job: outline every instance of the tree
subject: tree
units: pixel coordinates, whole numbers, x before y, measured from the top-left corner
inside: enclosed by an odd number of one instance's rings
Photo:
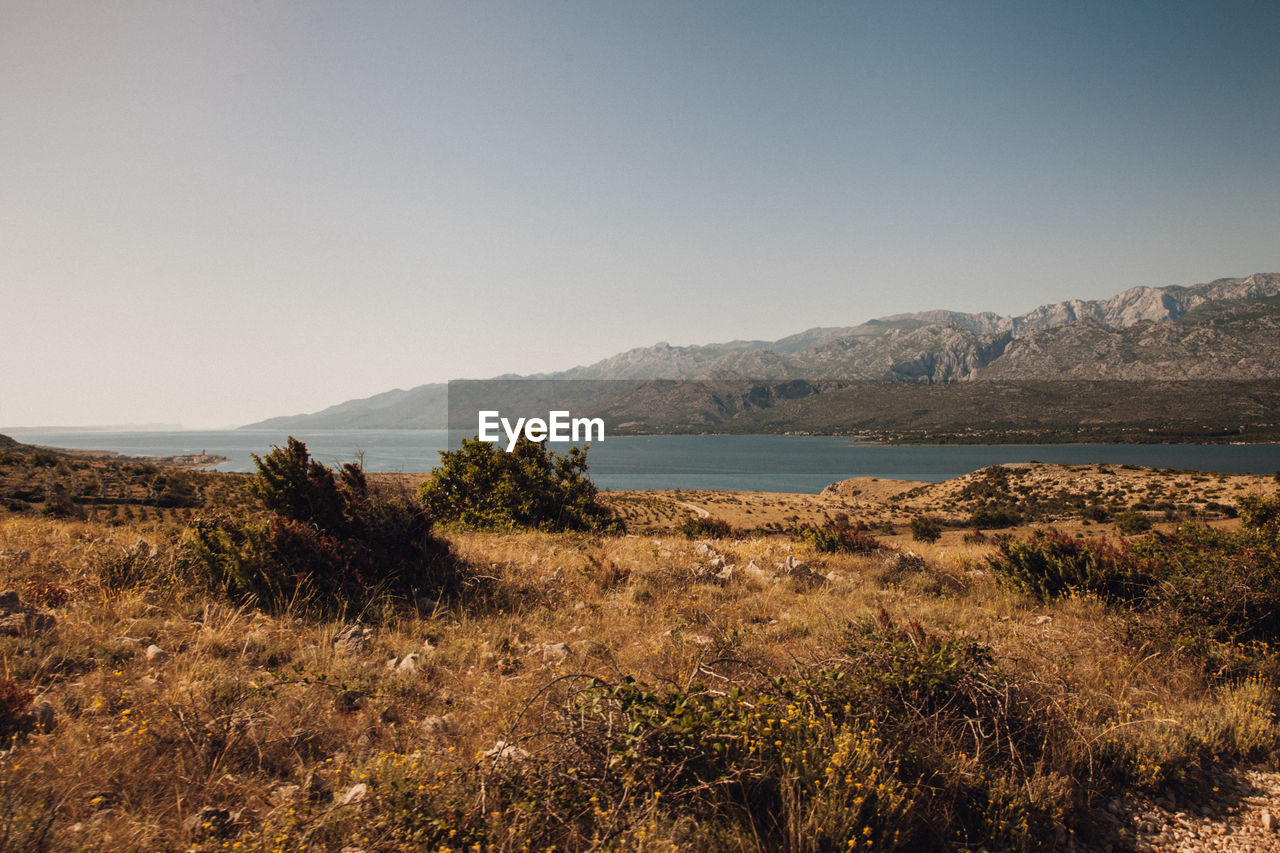
[[[464,438],[460,450],[441,452],[441,464],[433,473],[433,478],[420,489],[420,499],[433,519],[482,530],[518,529],[614,531],[622,527],[609,508],[597,501],[598,490],[587,476],[587,450],[574,446],[562,455],[549,450],[544,442],[534,442],[522,437],[509,453],[494,443]]]

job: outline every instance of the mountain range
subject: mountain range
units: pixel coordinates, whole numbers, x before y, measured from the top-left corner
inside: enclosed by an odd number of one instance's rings
[[[1186,394],[1169,384],[1211,381],[1269,385],[1280,373],[1280,273],[1259,273],[1243,278],[1226,278],[1188,287],[1134,287],[1107,299],[1058,301],[1017,316],[935,310],[881,317],[856,326],[814,328],[774,341],[739,341],[691,346],[655,345],[623,352],[595,363],[554,373],[500,379],[583,380],[630,380],[633,385],[651,380],[685,380],[707,388],[701,401],[685,387],[665,412],[661,400],[672,384],[646,386],[632,419],[646,430],[707,431],[834,429],[858,421],[831,410],[836,391],[857,386],[859,399],[900,400],[912,412],[945,398],[967,399],[980,415],[984,397],[1021,384],[1036,384],[1064,405],[1061,425],[1072,422],[1071,399],[1082,392],[1077,383],[1137,383],[1157,410],[1161,393]],[[440,382],[348,401],[312,414],[272,418],[249,426],[274,429],[443,427],[448,386]],[[790,418],[766,423],[758,413],[785,400]],[[872,429],[894,429],[894,405],[889,405]],[[624,403],[610,407],[616,418],[629,418]],[[805,409],[824,412],[821,424],[813,423]],[[1123,423],[1122,413],[1111,412],[1105,423]],[[1083,410],[1078,420],[1092,420]]]

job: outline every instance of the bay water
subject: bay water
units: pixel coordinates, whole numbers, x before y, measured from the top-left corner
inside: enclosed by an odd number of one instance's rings
[[[611,436],[589,447],[589,476],[603,489],[705,489],[816,493],[829,484],[853,476],[938,482],[994,464],[1037,461],[1070,464],[1100,463],[1221,472],[1269,474],[1280,471],[1280,445],[1142,445],[1124,444],[895,446],[860,443],[847,437],[755,435],[737,436],[679,435],[671,436]],[[126,431],[0,428],[1,432],[27,444],[113,451],[129,455],[170,455],[207,452],[229,457],[215,470],[253,472],[252,454],[263,454],[285,443],[290,433],[270,430],[218,430]],[[318,430],[291,433],[306,444],[314,457],[330,466],[361,457],[366,470],[382,472],[426,472],[439,464],[439,452],[449,446],[446,430]]]

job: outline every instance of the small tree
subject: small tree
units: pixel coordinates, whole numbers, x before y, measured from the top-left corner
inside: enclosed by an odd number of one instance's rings
[[[522,438],[509,453],[489,442],[464,438],[461,449],[441,452],[441,464],[433,473],[433,478],[420,489],[420,500],[434,519],[482,530],[533,528],[548,530],[616,530],[622,527],[609,508],[597,501],[598,490],[586,475],[588,451],[574,446],[561,456],[549,450],[545,444]]]

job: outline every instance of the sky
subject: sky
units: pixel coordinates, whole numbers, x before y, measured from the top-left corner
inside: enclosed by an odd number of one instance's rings
[[[1066,298],[1102,298],[1134,285],[1184,285],[1280,269],[1280,4],[1272,2],[607,2],[389,2],[0,0],[0,426],[166,423],[209,429],[320,409],[344,400],[446,379],[561,370],[640,346],[777,338],[816,326],[851,325],[891,313],[939,308],[1012,314]]]

